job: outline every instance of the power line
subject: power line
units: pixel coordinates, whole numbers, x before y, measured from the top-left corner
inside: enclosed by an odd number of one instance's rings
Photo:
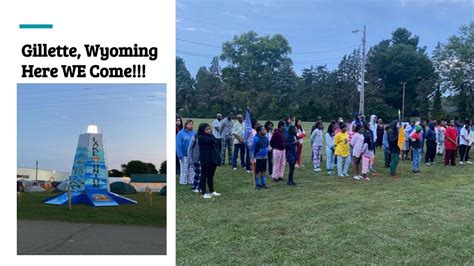
[[[134,119],[146,118],[155,117],[166,115],[167,114],[162,113],[160,114],[154,114],[138,116],[126,117],[110,119],[100,120],[99,121],[95,120],[94,123],[107,123],[115,121],[120,121]],[[87,123],[91,123],[89,119],[88,121],[78,122],[67,124],[57,124],[53,125],[36,127],[26,128],[20,128],[17,130],[31,130],[45,128],[65,127],[79,125],[83,125]]]
[[[215,45],[199,42],[193,41],[177,38],[175,39],[182,42],[184,42],[200,45],[205,46],[218,48],[222,48],[222,46]]]
[[[136,90],[131,91],[127,89],[126,91],[117,91],[103,92],[83,94],[75,95],[52,96],[50,96],[46,97],[48,98],[42,97],[26,98],[22,98],[29,95],[22,95],[18,97],[18,101],[25,101],[41,99],[55,99],[60,98],[58,99],[70,98],[74,98],[86,96],[90,96],[92,97],[106,95],[112,94],[113,95],[124,95],[118,93],[129,93],[133,92],[134,94],[138,92],[154,92],[158,91],[156,89]],[[74,92],[74,89],[71,89],[71,92]],[[127,94],[127,97],[131,95]],[[17,104],[20,105],[22,104]]]
[[[105,105],[103,104],[118,103],[132,103],[134,104],[144,102],[153,102],[157,100],[155,99],[151,99],[137,100],[133,99],[131,100],[111,101],[110,100],[104,101],[93,102],[83,103],[67,103],[64,105],[61,104],[40,106],[26,106],[22,108],[25,109],[30,109],[28,108],[36,109],[40,109],[59,108],[64,107],[73,108],[77,106],[84,106],[84,105],[88,106],[100,104]]]
[[[67,88],[61,88],[49,90],[39,90],[31,89],[27,90],[23,88],[21,89],[22,93],[22,94],[26,92],[29,94],[41,93],[42,94],[47,93],[66,92],[70,92],[73,90],[77,91],[78,90],[86,90],[105,89],[119,87],[129,86],[146,85],[157,85],[155,84],[143,84],[139,83],[141,84],[107,84],[107,86],[89,87],[76,88],[72,89],[71,88],[65,89]],[[25,85],[40,85],[38,84],[20,84],[20,86]],[[83,84],[86,85],[102,85],[100,84]],[[64,86],[68,86],[72,84],[64,84]],[[54,84],[54,86],[58,86],[60,85]]]

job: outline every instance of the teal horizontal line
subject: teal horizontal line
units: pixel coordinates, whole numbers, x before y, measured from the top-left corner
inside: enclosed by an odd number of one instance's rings
[[[21,29],[51,29],[53,28],[53,24],[20,24],[19,27]]]

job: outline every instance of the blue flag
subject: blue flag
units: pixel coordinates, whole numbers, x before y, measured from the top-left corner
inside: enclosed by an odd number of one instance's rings
[[[249,109],[247,109],[246,112],[245,127],[243,136],[244,140],[248,147],[250,145],[249,140],[252,134],[252,130],[251,119]]]

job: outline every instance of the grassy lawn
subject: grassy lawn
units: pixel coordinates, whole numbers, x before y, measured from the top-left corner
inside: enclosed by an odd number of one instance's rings
[[[303,161],[304,167],[295,171],[296,187],[289,187],[284,183],[269,183],[270,190],[254,191],[251,176],[241,169],[234,171],[228,166],[218,167],[215,179],[215,189],[223,195],[205,201],[187,186],[177,185],[176,222],[177,263],[181,265],[198,264],[346,264],[398,264],[402,263],[421,264],[474,264],[474,165],[469,165],[446,168],[442,165],[440,156],[436,158],[436,164],[432,166],[421,165],[421,173],[416,175],[411,172],[411,161],[402,162],[401,180],[397,181],[389,177],[388,169],[383,168],[382,152],[377,153],[376,169],[380,175],[368,181],[354,181],[347,177],[328,176],[325,171],[325,155],[321,173],[313,173],[308,136],[303,149]],[[306,122],[303,126],[309,135],[311,124]]]
[[[161,196],[156,193],[153,196],[153,203],[151,207],[145,200],[145,194],[143,193],[124,195],[134,200],[138,201],[138,205],[120,205],[116,207],[94,207],[87,205],[73,205],[72,210],[68,210],[67,206],[56,206],[43,204],[42,201],[48,197],[48,192],[41,192],[39,193],[22,193],[22,198],[21,203],[17,203],[17,218],[28,220],[45,220],[81,223],[135,225],[158,226],[166,226],[166,196]]]

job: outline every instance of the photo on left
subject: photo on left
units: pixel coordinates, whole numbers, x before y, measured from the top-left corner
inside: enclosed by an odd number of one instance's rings
[[[166,84],[138,83],[102,84],[18,84],[17,89],[17,255],[166,255],[166,132],[164,127],[166,116]]]

